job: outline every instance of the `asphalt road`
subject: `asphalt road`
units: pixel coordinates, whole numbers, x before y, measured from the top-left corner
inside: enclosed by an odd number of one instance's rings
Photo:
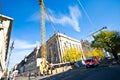
[[[49,78],[41,79],[44,80],[120,80],[120,65],[111,65],[113,66],[105,67],[99,67],[95,68],[83,69],[76,69],[62,73],[57,75],[48,77]]]

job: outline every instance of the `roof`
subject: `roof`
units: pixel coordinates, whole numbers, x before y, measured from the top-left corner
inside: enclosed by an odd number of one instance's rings
[[[65,34],[63,34],[59,32],[56,33],[46,41],[48,42],[57,37],[58,36],[59,37],[63,37],[76,42],[81,42],[81,41],[70,37]]]
[[[13,21],[13,18],[0,14],[0,19],[6,20],[10,20]]]

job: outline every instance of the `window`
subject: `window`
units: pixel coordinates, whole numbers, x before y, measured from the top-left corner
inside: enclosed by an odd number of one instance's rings
[[[66,47],[67,46],[65,41],[64,43],[64,47]]]
[[[53,46],[53,51],[56,51],[57,48],[55,43]]]
[[[2,20],[0,20],[0,24],[2,24]]]
[[[49,48],[48,58],[51,58],[51,49]]]

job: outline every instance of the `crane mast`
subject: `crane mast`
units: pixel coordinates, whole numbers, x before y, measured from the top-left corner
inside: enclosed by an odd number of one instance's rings
[[[46,34],[45,21],[45,9],[43,0],[39,0],[39,4],[41,8],[40,13],[40,31],[41,45],[40,54],[41,58],[46,58],[47,57],[46,54]]]

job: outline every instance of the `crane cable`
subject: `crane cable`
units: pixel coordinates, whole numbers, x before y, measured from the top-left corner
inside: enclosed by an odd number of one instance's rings
[[[51,19],[51,18],[44,4],[44,9],[47,15],[48,19],[50,22],[52,28],[55,34],[57,32],[55,28],[55,26],[52,20]]]

